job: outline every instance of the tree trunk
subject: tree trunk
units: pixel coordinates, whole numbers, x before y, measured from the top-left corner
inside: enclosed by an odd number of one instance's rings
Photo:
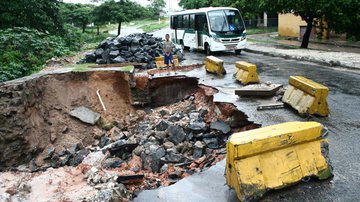
[[[121,23],[123,22],[119,22],[118,25],[118,37],[120,35],[121,31]]]
[[[86,25],[87,24],[83,24],[82,29],[82,33],[85,33]]]
[[[97,35],[99,35],[100,34],[99,29],[99,25],[97,25]]]
[[[301,48],[308,48],[309,41],[311,33],[311,32],[313,25],[313,21],[314,21],[313,17],[309,17],[305,20],[307,23],[307,27],[305,32],[303,38],[301,45]]]

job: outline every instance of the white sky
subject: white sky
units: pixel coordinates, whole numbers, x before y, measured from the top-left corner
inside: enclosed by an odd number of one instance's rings
[[[166,10],[172,11],[177,10],[181,9],[180,8],[178,4],[180,0],[165,0],[166,4]],[[63,0],[64,2],[69,3],[80,3],[87,4],[91,3],[90,0]],[[138,3],[141,5],[145,6],[149,4],[150,4],[150,0],[131,0]],[[100,3],[93,3],[98,5]]]

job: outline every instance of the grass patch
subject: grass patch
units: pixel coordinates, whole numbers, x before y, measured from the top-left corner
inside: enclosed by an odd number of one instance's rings
[[[158,23],[154,24],[148,24],[140,27],[143,31],[148,33],[149,32],[153,32],[153,31],[161,29],[169,26],[169,24],[167,23],[163,23],[159,24]]]
[[[130,72],[133,71],[134,67],[135,66],[130,65],[128,66],[121,67],[121,70],[124,71]]]
[[[278,30],[278,28],[276,27],[264,27],[262,28],[250,28],[246,29],[246,31],[247,35],[258,34],[266,33],[277,32]]]
[[[74,72],[85,72],[90,70],[92,69],[88,67],[91,65],[94,65],[94,63],[86,63],[82,64],[75,64],[69,67],[72,68],[70,67],[74,68],[71,70]]]

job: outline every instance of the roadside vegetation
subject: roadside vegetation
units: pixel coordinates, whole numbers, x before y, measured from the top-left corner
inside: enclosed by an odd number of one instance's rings
[[[277,29],[277,27],[261,27],[257,28],[247,28],[246,31],[247,35],[258,34],[266,33],[277,32],[278,27]]]
[[[99,6],[84,4],[77,4],[67,3],[57,0],[27,0],[26,4],[33,6],[24,6],[23,0],[15,0],[11,1],[0,1],[0,82],[6,81],[29,75],[42,69],[46,61],[54,57],[60,57],[74,54],[82,50],[95,48],[98,43],[111,35],[110,30],[118,29],[118,34],[120,34],[121,24],[141,18],[148,18],[152,23],[147,26],[144,24],[144,30],[152,30],[164,27],[165,23],[155,25],[161,11],[165,4],[165,0],[152,0],[148,7],[143,7],[129,0],[116,1],[112,0],[100,0],[101,4]]]

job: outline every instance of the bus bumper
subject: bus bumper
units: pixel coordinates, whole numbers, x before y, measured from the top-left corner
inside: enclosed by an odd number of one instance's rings
[[[244,40],[237,43],[226,43],[212,41],[211,47],[211,51],[215,52],[218,51],[230,51],[242,49],[246,48],[247,40],[248,39],[244,39]]]

